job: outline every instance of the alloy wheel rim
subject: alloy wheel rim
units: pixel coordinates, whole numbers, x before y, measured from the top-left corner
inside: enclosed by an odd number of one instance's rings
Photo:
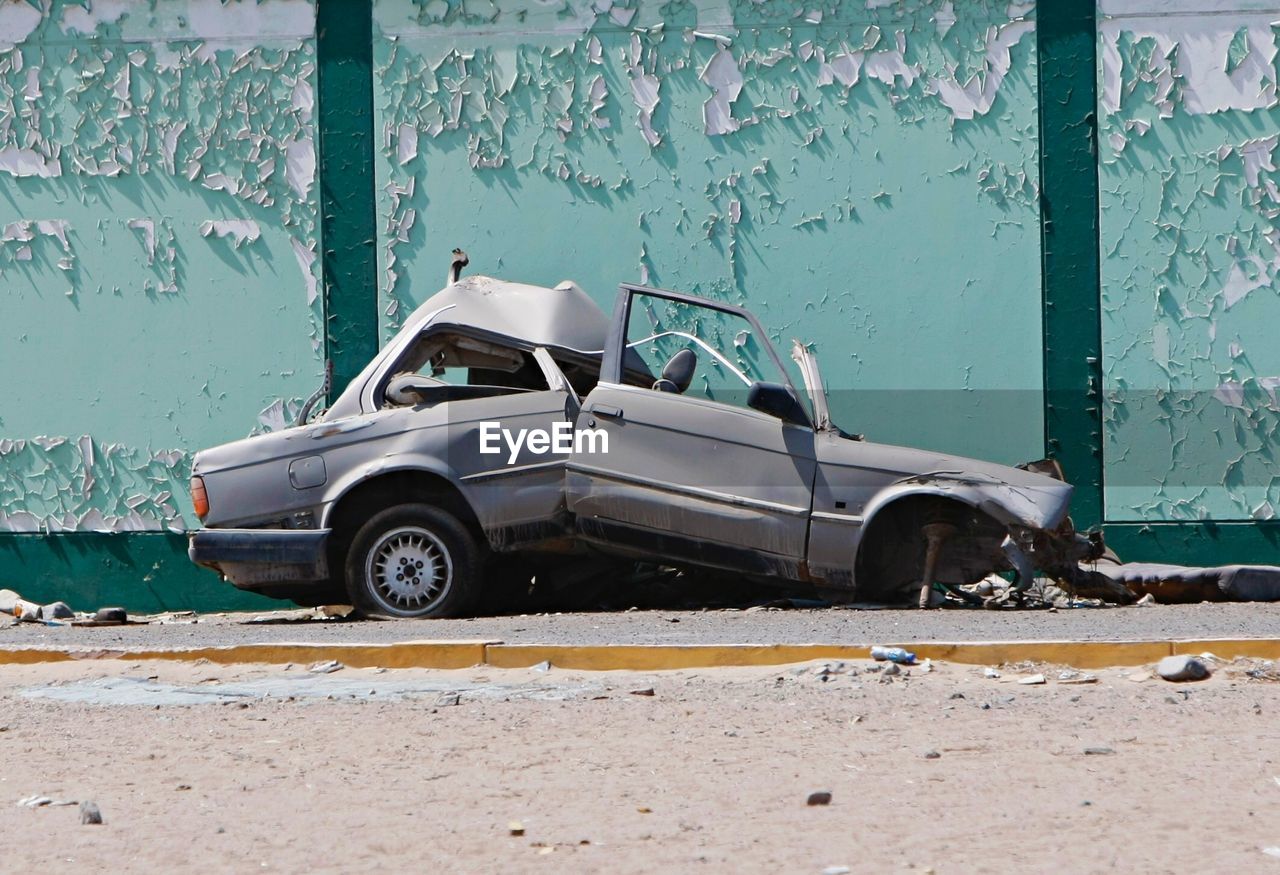
[[[366,561],[366,578],[369,582],[371,595],[387,611],[399,614],[418,614],[430,609],[447,595],[452,583],[453,567],[449,552],[439,537],[428,529],[416,526],[403,526],[384,533],[369,550]]]

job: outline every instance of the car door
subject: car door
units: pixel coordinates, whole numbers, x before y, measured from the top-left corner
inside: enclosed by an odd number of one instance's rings
[[[676,293],[628,286],[621,291],[598,385],[587,395],[577,422],[578,434],[567,467],[567,501],[582,536],[604,544],[629,546],[645,553],[713,566],[787,577],[802,576],[815,471],[813,430],[803,413],[786,420],[748,405],[753,386],[768,383],[798,398],[757,320],[742,309]],[[679,357],[688,373],[664,373],[664,367]]]

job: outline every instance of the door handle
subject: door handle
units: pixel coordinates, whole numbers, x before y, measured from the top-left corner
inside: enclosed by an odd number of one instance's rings
[[[587,412],[596,415],[609,418],[623,418],[623,409],[609,405],[592,403],[587,409]]]

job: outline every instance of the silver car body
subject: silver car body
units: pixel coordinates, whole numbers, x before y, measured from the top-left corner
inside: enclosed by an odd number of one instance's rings
[[[781,389],[813,399],[802,414],[784,418],[755,408],[655,389],[626,332],[632,299],[643,294],[683,308],[748,320],[763,364],[786,372],[756,319],[743,309],[693,296],[630,285],[622,286],[612,320],[572,282],[548,289],[473,275],[452,284],[420,306],[396,335],[315,422],[201,451],[192,466],[209,499],[203,529],[191,534],[192,560],[216,569],[239,587],[295,597],[300,587],[330,583],[342,560],[332,555],[352,508],[350,496],[375,484],[427,484],[433,496],[446,493],[463,502],[468,521],[494,551],[595,549],[606,553],[854,588],[861,536],[884,508],[911,496],[943,497],[977,510],[1010,529],[1048,530],[1066,517],[1072,488],[1059,480],[1011,467],[853,439],[830,424],[816,363],[802,346],[792,350],[806,384],[803,391],[782,379]],[[607,453],[597,447],[480,453],[482,427],[494,422],[511,431],[565,428],[607,434]],[[431,374],[447,373],[450,361],[477,361],[518,372],[524,385],[514,390],[436,385],[433,376],[412,376],[423,349],[438,357]],[[679,339],[705,357],[710,345],[686,332]],[[413,404],[389,399],[405,378]]]

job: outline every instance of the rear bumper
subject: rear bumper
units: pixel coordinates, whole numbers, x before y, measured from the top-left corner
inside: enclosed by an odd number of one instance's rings
[[[327,552],[328,530],[229,529],[203,529],[190,533],[188,555],[194,563],[215,570],[240,589],[255,589],[272,584],[322,582],[329,578]]]

